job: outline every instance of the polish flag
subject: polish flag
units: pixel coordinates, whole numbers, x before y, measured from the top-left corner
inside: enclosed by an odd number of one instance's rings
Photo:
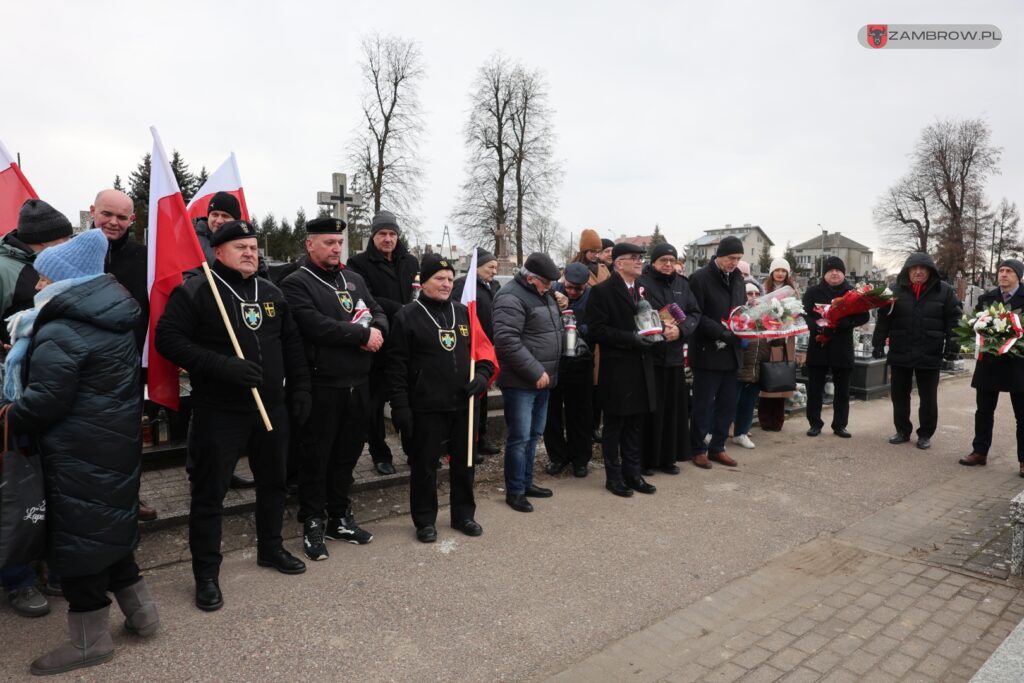
[[[16,229],[20,210],[26,200],[38,198],[38,196],[21,171],[14,158],[0,141],[0,236]]]
[[[188,216],[191,221],[197,218],[206,218],[208,214],[208,206],[215,193],[223,191],[235,196],[239,201],[241,212],[240,219],[249,221],[249,214],[235,156],[233,151],[227,160],[212,174],[198,191],[188,205]]]
[[[173,410],[179,410],[179,375],[177,366],[159,354],[155,347],[155,332],[157,324],[164,311],[171,292],[183,281],[182,273],[201,266],[205,259],[187,212],[185,204],[160,138],[155,128],[150,128],[154,141],[151,166],[148,237],[148,286],[150,302],[150,324],[147,341],[143,355],[143,365],[148,366],[148,388],[150,400]]]
[[[470,332],[470,354],[473,361],[487,360],[493,364],[494,370],[489,382],[489,387],[497,379],[500,369],[492,343],[482,328],[477,313],[477,250],[473,248],[471,259],[466,277],[466,282],[460,302],[469,309]]]

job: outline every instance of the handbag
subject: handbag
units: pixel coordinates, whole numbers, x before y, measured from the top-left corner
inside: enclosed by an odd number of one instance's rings
[[[39,457],[30,457],[11,447],[9,438],[8,415],[10,404],[0,407],[3,423],[2,484],[0,488],[0,567],[27,563],[43,558],[46,548],[46,531],[45,527],[46,503],[41,461]]]
[[[795,391],[796,385],[796,365],[795,360],[788,360],[788,346],[783,344],[783,359],[779,361],[763,361],[760,365],[759,382],[761,390],[766,393],[785,392]]]

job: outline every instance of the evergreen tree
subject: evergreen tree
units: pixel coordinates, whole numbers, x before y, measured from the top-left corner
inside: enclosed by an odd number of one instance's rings
[[[805,272],[805,269],[802,269],[797,262],[795,254],[792,249],[790,242],[787,242],[783,256],[783,258],[789,262],[794,274],[801,272]]]
[[[668,242],[660,230],[660,226],[656,224],[649,243],[649,256],[652,252],[654,247],[659,244],[663,244]]]
[[[772,258],[769,245],[765,241],[761,254],[760,254],[758,263],[759,269],[762,273],[769,274],[768,271],[771,266]],[[789,266],[793,267],[792,261]]]
[[[306,225],[307,219],[304,209],[300,207],[297,211],[292,232],[297,242],[301,245],[304,253],[304,243],[307,236]]]
[[[195,183],[195,178],[190,172],[187,164],[177,150],[174,150],[170,161],[170,165],[186,205],[192,199],[198,187]]]
[[[113,184],[113,189],[123,192],[126,192],[125,188],[122,183],[120,175],[116,175]]]
[[[194,182],[194,192],[198,192],[199,189],[205,184],[209,177],[209,175],[204,165],[199,174],[195,177]]]
[[[136,219],[133,228],[134,237],[141,242],[145,242],[144,236],[148,225],[148,208],[150,189],[151,155],[147,152],[129,177],[129,189],[128,194],[133,202]]]

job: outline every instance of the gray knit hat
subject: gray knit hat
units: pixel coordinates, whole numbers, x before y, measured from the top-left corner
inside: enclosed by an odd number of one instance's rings
[[[401,232],[396,216],[391,212],[383,210],[375,214],[371,223],[371,237],[379,231],[383,229],[388,229],[392,230],[400,236]]]

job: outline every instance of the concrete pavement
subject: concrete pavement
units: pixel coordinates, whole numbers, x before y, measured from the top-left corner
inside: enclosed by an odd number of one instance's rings
[[[997,416],[997,436],[988,468],[970,470],[955,463],[968,450],[973,422],[973,394],[965,377],[941,384],[940,429],[929,452],[885,443],[892,430],[889,402],[855,403],[850,426],[854,439],[804,436],[805,422],[797,418],[779,434],[755,431],[755,451],[731,450],[741,466],[701,471],[686,465],[681,476],[652,476],[659,493],[623,500],[604,492],[600,470],[586,479],[537,477],[555,490],[555,498],[536,501],[536,512],[523,515],[504,506],[500,480],[478,487],[478,518],[486,532],[474,540],[452,531],[442,508],[438,544],[416,544],[407,516],[389,516],[369,526],[377,538],[367,547],[331,544],[332,557],[294,578],[256,567],[250,544],[226,555],[221,581],[227,605],[210,615],[194,609],[189,565],[177,562],[152,571],[148,577],[163,614],[164,629],[149,641],[135,642],[112,620],[118,650],[112,663],[66,676],[67,680],[441,680],[779,680],[966,680],[1024,614],[1016,580],[1001,578],[997,560],[984,563],[982,550],[1000,553],[999,500],[1024,485],[1016,474],[1008,406]],[[8,610],[0,622],[0,636],[7,647],[0,671],[5,680],[24,679],[30,659],[58,643],[64,634],[63,601],[55,600],[55,614],[35,621],[18,618]],[[374,493],[362,506],[401,506]],[[171,542],[156,533],[145,538],[146,546]]]

